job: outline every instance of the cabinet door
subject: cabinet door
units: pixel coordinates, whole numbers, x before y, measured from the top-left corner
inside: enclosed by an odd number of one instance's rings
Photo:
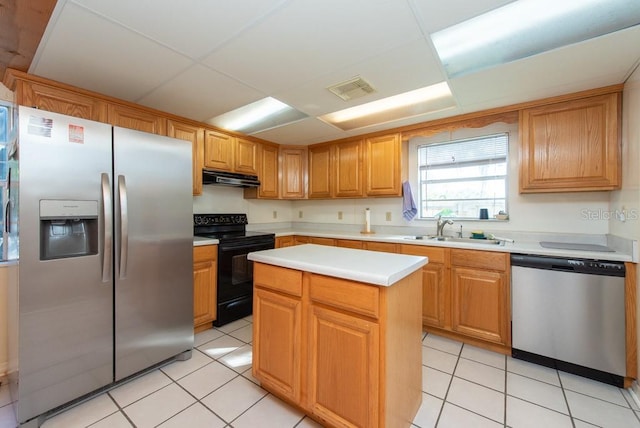
[[[328,308],[312,305],[310,309],[309,354],[308,407],[313,414],[325,421],[330,426],[353,427],[378,427],[379,391],[379,327],[377,323],[346,313],[335,311]]]
[[[287,296],[262,289],[256,287],[254,295],[253,361],[252,366],[253,374],[260,379],[263,384],[294,402],[299,402],[301,395],[301,332],[302,324],[300,299]]]
[[[192,151],[193,187],[193,195],[200,195],[202,192],[202,175],[204,148],[204,129],[200,127],[194,126],[171,120],[167,121],[167,136],[192,142],[193,153]]]
[[[151,133],[162,135],[166,135],[166,118],[145,110],[118,104],[108,104],[108,123],[116,126]]]
[[[332,164],[331,159],[332,152],[330,144],[322,146],[309,148],[308,152],[309,160],[309,189],[308,198],[329,198],[332,196],[331,187],[332,182],[331,177],[331,168]]]
[[[279,194],[278,189],[279,188],[278,179],[279,174],[278,167],[279,147],[263,144],[261,147],[261,153],[259,157],[259,169],[258,174],[260,182],[260,186],[258,190],[258,196],[261,198],[278,198]]]
[[[281,237],[276,237],[275,240],[275,248],[280,248],[287,247],[295,245],[295,243],[294,236],[283,236]]]
[[[363,197],[363,191],[362,153],[362,141],[358,141],[336,144],[334,148],[334,158],[335,158],[333,175],[335,180],[335,190],[332,194],[336,197]]]
[[[215,320],[217,316],[216,294],[217,288],[217,246],[202,246],[193,248],[194,268],[193,269],[194,295],[194,326],[197,331],[207,329],[211,327],[211,322]]]
[[[75,92],[40,84],[33,82],[19,81],[16,90],[16,101],[18,104],[33,107],[47,111],[58,113],[80,118],[103,122],[107,122],[107,105],[101,100]]]
[[[505,273],[468,268],[452,267],[452,327],[453,331],[473,337],[504,345],[508,344],[508,297]]]
[[[204,166],[210,168],[225,171],[233,171],[234,152],[235,138],[229,135],[207,129],[205,136]]]
[[[401,157],[402,149],[400,133],[366,139],[366,196],[402,196],[401,179]]]
[[[254,175],[258,174],[258,154],[259,144],[253,141],[240,138],[236,138],[234,171],[240,173]]]
[[[620,151],[620,93],[614,93],[521,110],[520,116],[521,143],[520,158],[520,191],[524,193],[544,192],[608,190],[617,189],[621,186]]]
[[[307,148],[281,148],[280,152],[281,168],[281,189],[280,196],[284,199],[303,199],[306,193],[305,189],[306,187],[305,178],[307,159]]]

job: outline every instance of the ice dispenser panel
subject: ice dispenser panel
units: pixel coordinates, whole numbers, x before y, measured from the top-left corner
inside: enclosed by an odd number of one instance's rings
[[[84,256],[98,254],[98,201],[92,200],[40,200],[40,260],[47,260]]]

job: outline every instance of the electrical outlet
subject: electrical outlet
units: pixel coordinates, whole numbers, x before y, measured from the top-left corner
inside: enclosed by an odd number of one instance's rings
[[[338,211],[338,220],[342,220],[343,218],[343,213],[342,211]]]
[[[273,213],[273,219],[277,219],[277,211],[274,210]]]
[[[390,212],[386,212],[386,221],[391,221],[392,219],[392,213]]]
[[[298,218],[303,218],[303,212],[301,209],[298,214]]]

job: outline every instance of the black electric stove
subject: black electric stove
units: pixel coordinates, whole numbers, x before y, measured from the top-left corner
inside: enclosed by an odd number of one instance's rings
[[[217,308],[217,318],[214,322],[214,326],[220,326],[252,314],[253,290],[253,263],[247,259],[247,254],[254,251],[273,249],[275,245],[275,234],[271,233],[251,231],[246,231],[247,219],[246,214],[194,214],[194,236],[218,239]]]

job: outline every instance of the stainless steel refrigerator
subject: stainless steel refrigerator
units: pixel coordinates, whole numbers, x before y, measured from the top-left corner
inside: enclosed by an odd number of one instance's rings
[[[44,413],[124,379],[171,358],[188,358],[193,347],[192,220],[192,179],[191,146],[188,142],[28,108],[19,107],[19,243],[17,413],[18,422],[39,425]]]

